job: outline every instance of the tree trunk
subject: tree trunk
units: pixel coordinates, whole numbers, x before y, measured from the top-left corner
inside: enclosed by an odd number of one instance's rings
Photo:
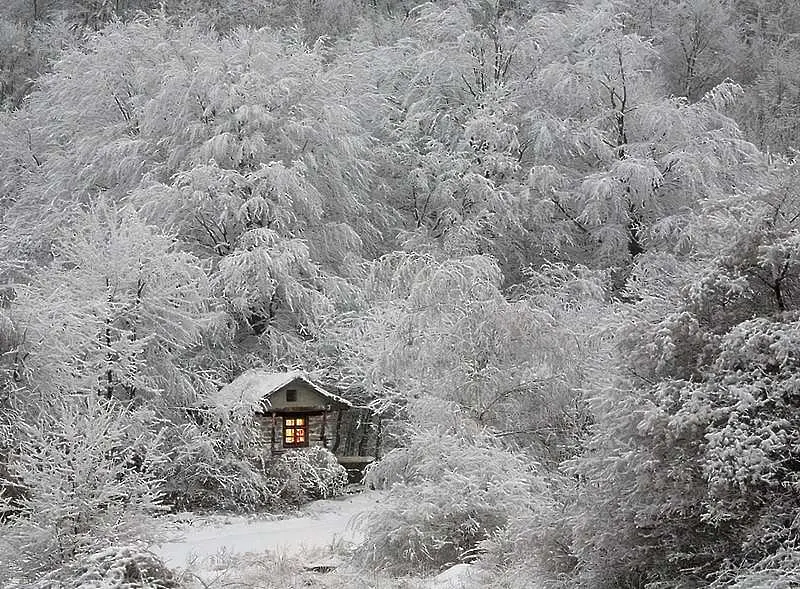
[[[340,435],[341,431],[342,417],[342,411],[340,408],[337,412],[336,425],[336,430],[334,436],[334,442],[333,446],[331,450],[334,454],[337,454],[340,444],[341,437]]]
[[[363,418],[359,420],[359,427],[361,434],[358,445],[357,452],[357,456],[365,456],[366,452],[366,447],[369,436],[369,427],[368,415],[364,409]]]
[[[377,461],[380,459],[381,452],[382,436],[382,419],[380,415],[376,415],[377,420],[376,425],[376,435],[374,457]]]
[[[321,433],[321,440],[323,448],[327,448],[326,429],[328,409],[327,408],[322,412]]]
[[[275,453],[276,438],[275,433],[276,435],[276,416],[274,412],[271,412],[271,426],[270,445],[271,453]]]

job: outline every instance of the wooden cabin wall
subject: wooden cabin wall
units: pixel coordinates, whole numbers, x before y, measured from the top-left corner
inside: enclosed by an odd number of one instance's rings
[[[378,421],[372,413],[364,409],[353,409],[342,413],[338,443],[331,447],[335,454],[342,456],[377,456],[381,454],[380,448],[382,435],[381,429],[378,425]]]
[[[265,451],[269,451],[271,446],[271,438],[272,418],[270,415],[256,414],[254,417],[254,422],[256,433],[256,439]],[[279,442],[280,442],[280,429],[282,425],[279,418],[276,417],[276,449]]]
[[[271,409],[276,411],[289,410],[299,410],[315,408],[321,408],[331,403],[330,400],[301,382],[293,382],[276,391],[269,397],[269,401],[266,405],[267,410]],[[287,391],[295,391],[295,400],[291,401],[287,400]]]
[[[338,456],[365,456],[378,457],[382,456],[386,437],[385,425],[366,409],[353,409],[345,411],[330,411],[325,418],[325,444],[323,444],[322,415],[308,416],[308,430],[309,446],[325,446]],[[272,417],[268,414],[257,414],[254,418],[258,439],[265,449],[271,448]],[[281,415],[275,417],[275,451],[283,451],[283,423]]]
[[[337,411],[330,411],[324,419],[324,442],[323,438],[323,415],[304,416],[308,419],[308,426],[307,433],[309,446],[325,446],[332,451],[337,437]],[[257,414],[254,418],[258,438],[261,444],[268,450],[271,445],[272,419],[271,414]],[[275,416],[275,451],[281,451],[288,449],[283,447],[283,416]]]
[[[327,414],[324,427],[324,436],[325,440],[323,442],[323,415],[308,416],[308,425],[309,445],[321,445],[331,449],[334,440],[336,436],[336,412],[334,411]]]

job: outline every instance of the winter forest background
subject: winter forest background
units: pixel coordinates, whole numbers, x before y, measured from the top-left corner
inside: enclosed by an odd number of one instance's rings
[[[0,7],[0,452],[1,503],[0,584],[6,587],[128,587],[108,581],[149,539],[151,516],[166,509],[279,510],[326,493],[301,479],[331,466],[322,459],[271,460],[252,441],[248,414],[213,412],[208,396],[249,367],[300,368],[385,417],[388,454],[368,476],[390,498],[366,521],[367,543],[358,551],[359,566],[395,577],[428,574],[458,560],[471,559],[491,573],[487,588],[800,587],[800,173],[795,160],[800,127],[800,3],[796,0],[296,0],[5,0]],[[151,586],[172,586],[153,559]]]

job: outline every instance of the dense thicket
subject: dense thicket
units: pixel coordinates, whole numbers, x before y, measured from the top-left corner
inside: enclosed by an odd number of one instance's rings
[[[70,569],[68,564],[141,539],[141,517],[171,506],[245,509],[308,498],[340,484],[330,463],[280,492],[270,482],[292,465],[271,463],[253,449],[246,416],[197,415],[208,394],[247,367],[302,368],[331,383],[387,419],[392,451],[370,475],[370,483],[390,490],[387,506],[370,517],[362,565],[400,573],[435,570],[458,559],[478,559],[493,571],[497,587],[788,587],[798,583],[798,305],[800,301],[800,211],[795,154],[800,113],[800,3],[789,1],[464,0],[426,3],[400,0],[225,1],[15,0],[0,7],[0,408],[0,474],[4,482],[4,545],[26,565],[0,571],[0,581]],[[85,475],[87,459],[100,453],[99,474],[76,507],[62,486]],[[52,518],[68,512],[73,525],[65,538]]]

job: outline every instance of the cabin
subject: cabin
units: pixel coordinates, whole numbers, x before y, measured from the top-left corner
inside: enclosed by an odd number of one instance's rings
[[[214,400],[217,407],[232,412],[243,409],[254,414],[254,424],[263,443],[274,456],[289,450],[317,445],[328,448],[347,471],[351,482],[359,482],[367,465],[380,456],[382,421],[365,407],[356,406],[346,399],[317,384],[301,371],[273,372],[253,368],[245,372],[219,391]]]
[[[255,408],[254,420],[262,439],[269,447],[272,454],[278,454],[287,450],[317,445],[332,449],[341,447],[343,413],[355,409],[352,403],[316,384],[300,371],[276,372],[254,369],[242,374],[218,392],[217,405],[228,408],[243,407]]]

